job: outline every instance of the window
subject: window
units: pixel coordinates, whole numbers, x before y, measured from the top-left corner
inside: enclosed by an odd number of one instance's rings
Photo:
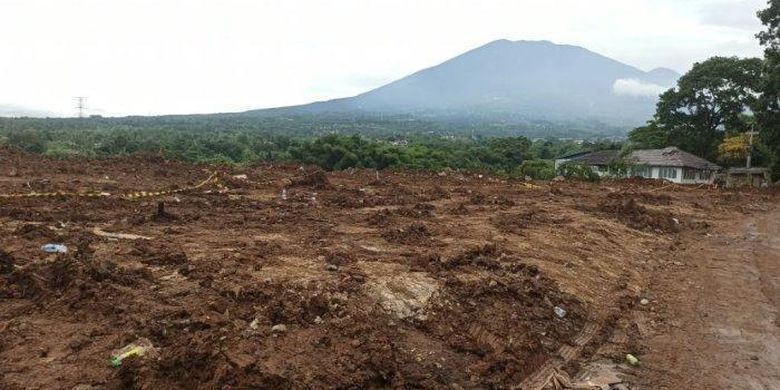
[[[650,167],[644,166],[635,166],[631,168],[631,175],[634,176],[638,176],[647,178],[651,178],[652,176],[652,170]]]
[[[683,168],[683,179],[688,180],[695,180],[699,178],[696,176],[700,176],[704,174],[704,172],[702,171],[690,168]]]
[[[677,168],[669,167],[660,167],[659,170],[659,178],[676,179],[677,175]]]

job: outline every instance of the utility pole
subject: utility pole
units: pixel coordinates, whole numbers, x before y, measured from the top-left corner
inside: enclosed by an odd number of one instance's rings
[[[78,118],[82,118],[84,117],[84,113],[86,109],[86,103],[87,97],[81,96],[73,98],[76,100],[76,107],[75,107],[78,111]]]
[[[746,168],[749,169],[751,168],[751,163],[753,144],[753,136],[758,134],[758,132],[754,130],[756,125],[752,125],[752,130],[745,133],[749,138],[749,142],[747,148],[747,153]]]

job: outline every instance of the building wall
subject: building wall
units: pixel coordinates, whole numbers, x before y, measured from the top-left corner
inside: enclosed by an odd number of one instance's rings
[[[712,183],[714,174],[709,176],[711,177],[702,179],[700,175],[700,171],[698,171],[694,179],[684,179],[684,169],[681,167],[671,167],[649,166],[647,170],[647,175],[641,176],[643,177],[655,179],[660,179],[681,184],[705,184]],[[611,176],[605,166],[590,166],[599,176],[604,177]],[[662,169],[668,174],[670,170],[674,172],[674,177],[661,177]]]

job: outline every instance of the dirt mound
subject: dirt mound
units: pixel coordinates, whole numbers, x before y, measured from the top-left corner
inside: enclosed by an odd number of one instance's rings
[[[425,203],[419,203],[410,208],[408,207],[402,207],[395,210],[395,214],[405,217],[416,218],[427,218],[433,216],[433,210],[435,210],[435,206]]]
[[[402,244],[418,244],[424,242],[429,241],[432,234],[426,225],[415,223],[405,227],[392,229],[385,231],[382,235],[387,241]]]
[[[612,192],[606,196],[611,199],[627,200],[633,198],[645,204],[656,205],[671,205],[672,201],[672,197],[667,194],[657,194],[641,191],[630,190],[626,191]]]
[[[318,169],[310,169],[312,170],[305,171],[302,176],[293,177],[290,181],[292,187],[298,187],[298,186],[314,188],[315,189],[325,189],[331,187],[327,174],[324,170]]]
[[[537,208],[533,208],[519,213],[501,213],[492,218],[492,223],[501,231],[519,234],[531,226],[548,225],[559,225],[569,221],[567,218],[559,217],[558,218],[549,216],[544,210]]]
[[[33,224],[24,224],[16,229],[13,233],[24,238],[32,240],[51,240],[57,237],[57,233],[43,225]]]
[[[390,223],[392,214],[389,209],[383,209],[378,211],[372,212],[366,220],[367,224],[373,226],[384,226]]]
[[[475,193],[469,198],[469,202],[473,205],[492,205],[504,207],[511,207],[515,206],[515,202],[505,196],[501,195],[490,196],[480,193]]]
[[[141,240],[136,242],[133,249],[130,253],[135,256],[139,257],[142,263],[155,265],[182,265],[188,263],[187,257],[179,245],[174,243],[162,240],[145,241]]]
[[[651,209],[641,205],[633,198],[625,200],[612,198],[608,198],[598,204],[595,209],[590,210],[608,215],[613,218],[617,219],[634,229],[664,232],[680,232],[680,223],[670,212]]]

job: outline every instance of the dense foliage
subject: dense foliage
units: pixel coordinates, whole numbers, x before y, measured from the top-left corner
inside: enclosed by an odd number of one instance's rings
[[[676,86],[661,95],[654,118],[645,126],[639,127],[629,132],[629,147],[634,148],[657,148],[673,145],[711,160],[716,160],[725,165],[743,165],[749,152],[753,156],[754,165],[769,166],[774,180],[780,180],[780,0],[769,0],[767,8],[757,13],[766,30],[756,34],[759,41],[765,48],[764,59],[752,58],[748,59],[715,57],[694,65],[690,71],[681,77]],[[745,132],[756,130],[760,133],[752,147],[745,143]]]
[[[646,126],[634,130],[630,135],[631,139],[644,147],[662,147],[671,144],[710,160],[716,160],[718,147],[726,133],[742,133],[751,129],[752,117],[744,114],[756,110],[760,84],[761,60],[756,58],[742,59],[734,57],[714,57],[705,61],[694,64],[693,68],[679,79],[676,87],[661,94],[654,119]]]
[[[445,168],[488,171],[498,173],[548,179],[555,176],[552,159],[561,155],[586,150],[620,147],[609,142],[583,143],[553,139],[538,139],[533,142],[525,137],[502,137],[423,135],[396,136],[373,138],[355,134],[350,135],[334,134],[318,136],[290,136],[262,132],[252,129],[226,129],[214,130],[168,126],[138,128],[129,126],[108,127],[89,125],[104,123],[94,118],[83,121],[84,127],[77,127],[78,120],[28,120],[22,128],[19,121],[0,121],[0,140],[28,151],[59,157],[78,156],[103,157],[141,153],[153,153],[195,162],[213,162],[237,164],[265,161],[291,162],[318,165],[329,170],[340,170],[354,167],[382,169],[390,167],[429,170],[437,170]],[[2,126],[11,122],[15,126]],[[63,122],[69,126],[58,127]]]
[[[780,180],[780,0],[770,0],[766,9],[759,12],[758,17],[767,28],[757,35],[759,41],[765,48],[762,72],[762,94],[759,100],[756,114],[760,132],[760,138],[767,154],[771,158],[772,175],[774,180]]]

